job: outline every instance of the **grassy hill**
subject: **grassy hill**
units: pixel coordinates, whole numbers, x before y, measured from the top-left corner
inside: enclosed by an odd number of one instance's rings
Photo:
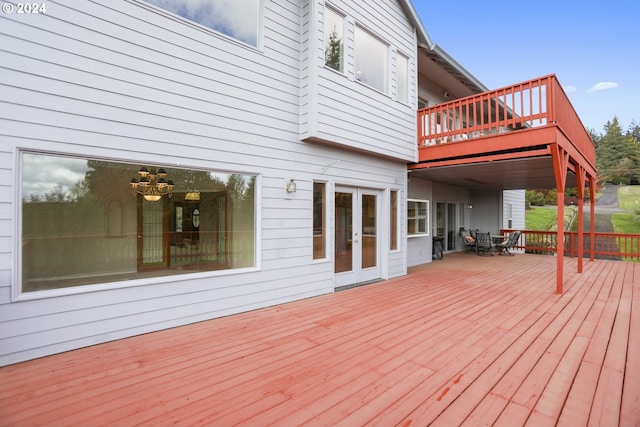
[[[621,210],[626,212],[611,213],[611,219],[616,233],[625,233],[640,234],[640,185],[631,185],[627,186],[619,186],[618,193],[619,206]],[[547,206],[543,207],[533,207],[525,212],[525,227],[529,230],[551,230],[556,224],[556,219],[557,207],[553,206]],[[568,207],[564,211],[572,209]]]

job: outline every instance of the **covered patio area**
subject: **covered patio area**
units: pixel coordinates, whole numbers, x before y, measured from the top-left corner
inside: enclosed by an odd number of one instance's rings
[[[405,277],[282,305],[113,342],[0,368],[0,424],[9,426],[164,425],[255,426],[340,425],[417,426],[434,425],[631,426],[640,424],[640,266],[636,263],[605,260],[585,261],[583,274],[567,268],[563,294],[554,293],[556,258],[552,256],[524,254],[480,258],[470,254],[455,254],[411,270]]]

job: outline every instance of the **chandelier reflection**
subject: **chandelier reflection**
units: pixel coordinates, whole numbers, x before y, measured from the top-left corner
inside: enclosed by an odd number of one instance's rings
[[[156,173],[154,170],[150,171],[146,167],[142,167],[138,172],[140,179],[134,178],[129,182],[134,193],[141,194],[145,200],[152,202],[159,201],[164,196],[171,197],[174,186],[173,181],[166,179],[167,175],[166,171],[162,168],[158,169]]]

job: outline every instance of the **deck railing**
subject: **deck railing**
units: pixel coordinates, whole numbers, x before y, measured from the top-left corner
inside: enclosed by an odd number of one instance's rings
[[[640,261],[640,234],[609,233],[597,232],[594,235],[593,249],[595,258],[619,259],[633,261]],[[557,235],[555,231],[520,230],[521,236],[515,248],[530,253],[555,255]],[[564,255],[574,257],[578,256],[578,232],[565,232]],[[583,253],[584,257],[590,257],[592,245],[590,234],[585,232],[583,236]],[[516,230],[502,229],[499,234],[506,234]]]
[[[588,161],[595,163],[594,145],[555,75],[550,75],[514,85],[418,110],[417,114],[418,132],[418,146],[422,148],[443,143],[459,142],[498,134],[550,125],[557,125],[580,152],[587,156]]]

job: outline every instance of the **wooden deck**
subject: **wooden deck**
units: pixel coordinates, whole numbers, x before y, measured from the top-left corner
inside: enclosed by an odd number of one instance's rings
[[[608,260],[584,261],[585,273],[575,274],[575,259],[565,260],[565,294],[555,295],[555,257],[538,255],[480,257],[471,254],[456,254],[412,270],[406,277],[265,309],[131,338],[0,368],[0,426],[197,425],[220,426],[245,425],[262,426],[335,425],[417,426],[500,425],[640,426],[640,264]]]

